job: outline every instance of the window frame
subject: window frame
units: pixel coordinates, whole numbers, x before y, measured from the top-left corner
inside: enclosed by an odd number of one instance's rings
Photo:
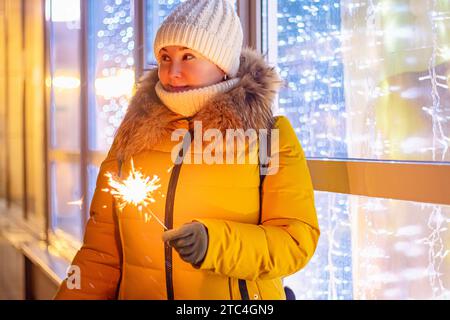
[[[4,209],[4,217],[9,225],[26,231],[32,237],[38,241],[46,241],[47,220],[46,209],[47,202],[45,198],[47,194],[45,190],[35,194],[35,204],[41,202],[44,207],[38,206],[32,209],[28,198],[30,186],[34,180],[44,190],[46,174],[39,178],[33,177],[35,180],[29,178],[30,172],[27,160],[31,143],[37,141],[29,138],[27,125],[29,118],[27,112],[30,102],[27,98],[29,91],[36,89],[29,82],[33,80],[28,77],[30,61],[30,54],[35,50],[44,50],[44,43],[38,48],[32,46],[31,51],[27,49],[30,44],[28,40],[30,36],[28,30],[41,22],[43,27],[45,9],[44,0],[40,0],[31,4],[24,0],[14,2],[10,1],[2,1],[0,7],[1,33],[4,40],[1,48],[2,52],[1,61],[3,65],[2,72],[4,79],[2,86],[2,92],[4,92],[3,104],[1,108],[3,116],[0,122],[3,126],[3,132],[0,132],[2,144],[0,148],[4,155],[2,162],[3,191],[0,197],[0,207]],[[21,191],[23,195],[19,202],[14,201],[12,193],[12,167],[10,159],[7,155],[12,145],[10,140],[11,110],[20,112],[20,131],[21,139],[19,143],[21,151],[20,159],[22,163],[20,170],[22,175]],[[16,108],[10,109],[11,100],[9,95],[11,86],[10,79],[20,76],[21,86],[21,102]],[[10,53],[12,45],[10,35],[12,27],[18,27],[14,41],[20,44],[22,54],[17,57],[16,64],[20,65],[20,70],[15,66],[10,65]],[[46,158],[45,145],[45,129],[42,127],[43,140],[41,144],[42,157]],[[41,100],[32,101],[36,104],[40,103],[46,107],[44,95]],[[29,15],[28,10],[39,10]],[[44,27],[41,34],[45,38]],[[10,73],[12,68],[14,75]]]
[[[45,111],[46,109],[45,124],[45,153],[46,157],[45,161],[46,193],[46,240],[47,244],[65,250],[58,250],[59,253],[63,255],[67,252],[67,258],[74,257],[78,248],[82,245],[82,240],[75,237],[61,229],[54,229],[52,222],[54,218],[52,210],[52,200],[53,202],[51,171],[52,163],[56,163],[61,162],[65,163],[76,164],[80,166],[80,193],[83,197],[80,213],[81,213],[81,227],[82,231],[87,222],[87,209],[85,198],[87,174],[83,174],[85,168],[86,156],[88,144],[88,105],[88,89],[86,81],[87,77],[87,40],[86,30],[88,21],[88,17],[86,16],[88,3],[86,0],[80,0],[80,34],[78,46],[80,61],[80,104],[80,153],[51,148],[51,126],[53,113],[51,106],[53,102],[53,98],[51,88],[44,83]],[[53,29],[51,17],[47,15],[48,11],[44,10],[44,17],[45,31],[44,35],[45,43],[45,79],[51,79],[53,68],[51,58],[51,50],[53,43]],[[46,9],[49,4],[48,0],[44,0],[43,4]]]
[[[81,220],[83,233],[90,215],[88,206],[89,200],[89,165],[100,167],[108,152],[94,151],[89,150],[89,137],[90,133],[89,126],[90,117],[89,108],[89,91],[92,85],[89,81],[89,52],[90,48],[88,31],[90,26],[90,5],[92,0],[80,0],[80,36],[78,46],[81,67],[80,74],[80,153],[61,150],[51,149],[51,110],[52,96],[51,89],[44,85],[46,117],[45,130],[45,151],[46,158],[45,162],[46,178],[46,242],[53,247],[59,248],[58,252],[68,260],[71,261],[82,244],[82,240],[75,237],[61,229],[53,229],[52,220],[54,219],[51,209],[52,196],[51,189],[51,169],[52,162],[60,162],[75,163],[80,166],[80,192],[82,196],[81,211]],[[133,8],[135,16],[133,24],[135,33],[134,37],[136,44],[134,52],[135,66],[135,77],[136,83],[143,72],[144,64],[144,16],[144,0],[133,0]],[[49,17],[44,17],[45,29],[45,79],[51,78],[51,68],[52,24]],[[43,0],[45,6],[48,0]]]

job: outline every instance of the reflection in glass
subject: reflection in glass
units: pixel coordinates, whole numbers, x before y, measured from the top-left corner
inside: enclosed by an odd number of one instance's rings
[[[52,162],[50,168],[51,180],[50,182],[52,195],[51,200],[51,207],[52,227],[54,230],[61,229],[73,236],[77,239],[81,239],[82,235],[82,208],[81,203],[84,199],[81,194],[81,186],[79,180],[80,175],[79,166],[77,163]]]
[[[311,1],[289,0],[265,1],[264,41],[270,60],[278,65],[279,71],[288,84],[281,92],[279,99],[279,113],[289,116],[309,157],[367,158],[374,159],[432,161],[450,161],[450,114],[448,82],[449,77],[450,41],[449,31],[450,23],[450,1],[315,0]]]
[[[46,80],[46,85],[51,88],[51,120],[50,124],[51,132],[50,138],[51,142],[51,148],[74,152],[80,152],[80,53],[79,49],[80,31],[80,0],[49,0],[47,3],[47,13],[49,14],[51,27],[50,38],[50,61],[51,71],[50,78]]]
[[[98,176],[99,171],[99,167],[95,165],[88,165],[87,171],[88,183],[88,196],[86,197],[87,203],[87,207],[90,208],[91,202],[95,191],[96,183]]]
[[[307,267],[298,273],[285,279],[285,284],[295,291],[297,299],[450,299],[450,234],[449,230],[450,216],[450,207],[437,205],[385,199],[316,192],[316,204],[322,233],[316,253]]]
[[[185,1],[175,0],[164,0],[160,1],[146,0],[146,4],[145,31],[146,32],[145,39],[146,41],[145,56],[147,64],[152,65],[156,65],[156,62],[153,51],[153,43],[156,36],[156,33],[160,25],[163,21],[171,12],[177,5]]]
[[[91,24],[89,28],[90,65],[89,69],[90,89],[89,103],[90,107],[90,127],[89,144],[90,150],[99,151],[107,151],[112,143],[115,131],[119,126],[127,110],[129,101],[132,95],[135,81],[135,63],[134,58],[135,40],[133,0],[98,0],[90,2],[89,10],[91,17]]]
[[[297,300],[347,300],[353,298],[353,286],[351,226],[350,221],[349,199],[347,195],[318,192],[315,193],[315,201],[321,232],[317,249],[313,257],[307,266],[296,274],[286,278],[284,284],[291,288],[295,293]]]

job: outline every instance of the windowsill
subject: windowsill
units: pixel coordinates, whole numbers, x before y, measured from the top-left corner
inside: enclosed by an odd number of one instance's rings
[[[66,277],[66,271],[70,265],[70,261],[69,261],[57,253],[56,250],[51,250],[44,241],[40,239],[26,229],[22,227],[11,218],[13,214],[14,209],[10,210],[6,209],[4,205],[0,202],[0,232],[3,238],[11,244],[16,250],[20,252],[26,257],[35,265],[40,268],[49,279],[57,285],[59,285]]]
[[[36,242],[32,237],[18,230],[13,230],[3,231],[2,229],[2,236],[14,246],[19,251],[32,262],[37,266],[58,286],[66,276],[66,271],[70,265],[70,262],[54,253],[49,249],[43,241]]]
[[[54,254],[44,246],[40,245],[32,244],[24,244],[22,247],[22,251],[26,257],[32,261],[35,265],[39,266],[46,275],[58,286],[66,277],[66,271],[71,264],[64,259]]]

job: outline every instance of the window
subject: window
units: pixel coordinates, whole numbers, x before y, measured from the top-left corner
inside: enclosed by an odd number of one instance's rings
[[[112,143],[114,134],[125,114],[132,94],[135,81],[135,59],[134,55],[135,49],[135,34],[133,8],[134,1],[130,0],[117,1],[113,0],[101,0],[97,1],[91,1],[88,9],[92,23],[89,27],[89,73],[90,95],[89,105],[91,112],[89,116],[90,133],[89,138],[89,150],[107,152]]]
[[[450,110],[448,106],[448,54],[449,38],[446,31],[450,22],[445,18],[448,4],[441,2],[430,4],[426,2],[406,2],[397,1],[385,2],[324,0],[316,1],[265,1],[266,23],[264,43],[271,61],[277,64],[281,74],[287,82],[287,87],[280,93],[279,112],[289,116],[309,157],[321,157],[369,159],[429,161],[449,161]],[[429,16],[427,12],[434,12],[435,16]]]
[[[160,25],[163,21],[177,5],[185,1],[175,0],[168,0],[158,1],[146,0],[145,3],[145,41],[145,59],[146,65],[155,65],[156,62],[153,51],[153,42],[156,36],[156,33]]]
[[[270,62],[276,65],[287,86],[280,92],[277,113],[289,116],[308,157],[330,159],[357,159],[363,167],[366,161],[392,160],[409,165],[404,161],[416,161],[413,171],[424,161],[427,166],[449,165],[450,109],[448,105],[448,23],[449,4],[443,2],[323,0],[308,1],[276,0],[264,0],[263,5],[262,44]],[[450,277],[445,261],[448,249],[448,206],[435,204],[323,192],[316,192],[316,201],[322,233],[316,254],[306,269],[286,279],[286,283],[293,288],[298,298],[313,299],[423,299],[449,297],[448,284]],[[336,185],[341,183],[329,171],[326,179]]]
[[[49,128],[49,159],[50,163],[49,174],[49,190],[51,201],[50,211],[52,217],[51,226],[52,230],[62,229],[77,239],[81,239],[83,226],[82,211],[80,206],[82,189],[80,176],[81,164],[81,103],[81,62],[80,39],[81,35],[80,24],[80,0],[48,0],[46,4],[49,36],[49,73],[46,83],[50,93]]]
[[[339,0],[332,0],[316,2],[310,1],[279,1],[266,1],[263,7],[266,11],[263,36],[263,48],[269,57],[269,61],[277,65],[281,76],[286,82],[286,86],[281,90],[278,102],[279,113],[287,115],[290,119],[301,141],[306,155],[312,157],[347,157],[348,149],[345,140],[346,129],[344,86],[344,68],[340,54],[341,42],[340,37],[341,21]]]
[[[448,283],[449,279],[446,254],[448,247],[449,232],[445,226],[450,214],[450,206],[444,206],[414,202],[322,192],[316,192],[316,206],[322,233],[316,253],[307,267],[296,274],[285,279],[285,284],[295,291],[297,299],[343,300],[348,299],[445,299],[448,295]]]
[[[114,134],[125,114],[135,81],[135,57],[134,0],[104,0],[84,2],[77,0],[47,0],[50,40],[50,79],[47,84],[50,88],[50,169],[49,176],[50,184],[52,228],[57,234],[60,229],[80,242],[88,214],[88,210],[95,186],[99,166],[111,146]]]
[[[135,17],[134,12],[135,0],[101,0],[89,2],[88,13],[90,15],[88,52],[88,87],[88,112],[87,116],[89,125],[88,132],[88,149],[89,157],[85,174],[87,174],[86,209],[89,209],[95,187],[100,164],[112,144],[114,135],[120,124],[127,110],[129,101],[132,95],[135,82],[135,54],[136,50]]]

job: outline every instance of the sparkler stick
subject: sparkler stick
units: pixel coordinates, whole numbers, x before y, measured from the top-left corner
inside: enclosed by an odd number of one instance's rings
[[[135,170],[133,161],[131,158],[131,171],[127,178],[124,180],[108,172],[105,175],[109,180],[110,189],[102,189],[106,192],[110,192],[118,201],[120,210],[129,204],[136,206],[141,213],[144,210],[149,212],[154,219],[166,230],[169,230],[152,211],[147,207],[150,203],[154,203],[153,193],[162,186],[157,184],[160,180],[158,176],[154,175],[152,181],[149,177],[145,177],[140,171]]]
[[[145,208],[145,210],[148,210],[152,216],[153,217],[154,217],[159,224],[167,231],[169,230],[162,222],[149,208]]]

